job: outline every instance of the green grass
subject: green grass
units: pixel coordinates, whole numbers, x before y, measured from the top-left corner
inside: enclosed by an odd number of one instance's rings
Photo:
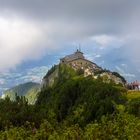
[[[139,98],[140,96],[140,91],[129,90],[127,94],[127,98],[131,100],[132,99]]]

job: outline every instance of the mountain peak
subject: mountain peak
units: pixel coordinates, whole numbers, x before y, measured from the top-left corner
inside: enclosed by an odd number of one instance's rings
[[[64,79],[81,74],[83,74],[84,77],[86,77],[90,75],[95,79],[100,78],[105,82],[110,83],[108,82],[113,82],[117,84],[120,84],[125,85],[126,82],[124,78],[119,74],[115,72],[112,72],[108,70],[105,70],[100,67],[95,63],[85,58],[83,54],[85,54],[84,53],[78,50],[72,54],[64,56],[64,57],[60,59],[60,63],[57,65],[55,65],[51,68],[43,79],[42,85],[46,85],[51,86],[60,78],[65,77]]]

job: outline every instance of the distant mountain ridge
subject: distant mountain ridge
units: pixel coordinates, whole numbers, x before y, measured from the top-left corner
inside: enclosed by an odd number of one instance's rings
[[[39,83],[31,82],[26,82],[28,83],[21,84],[11,88],[12,89],[9,89],[5,91],[4,92],[2,96],[2,98],[5,98],[7,95],[11,100],[15,100],[15,94],[17,94],[19,96],[25,96],[28,100],[29,103],[32,104],[34,103],[38,92],[39,92],[40,86],[40,84]]]

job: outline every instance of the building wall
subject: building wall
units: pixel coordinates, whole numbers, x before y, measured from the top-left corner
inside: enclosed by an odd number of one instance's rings
[[[75,52],[75,56],[76,58],[80,58],[84,59],[84,58],[83,54],[79,52]]]
[[[69,65],[74,66],[85,67],[91,65],[93,65],[93,63],[89,61],[82,59],[76,59],[78,60],[74,60],[70,62],[68,62]]]

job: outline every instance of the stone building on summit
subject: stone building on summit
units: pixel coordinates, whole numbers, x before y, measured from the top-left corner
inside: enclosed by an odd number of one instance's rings
[[[96,71],[102,69],[94,63],[86,59],[81,51],[77,49],[77,51],[70,55],[65,56],[65,57],[60,59],[60,64],[66,64],[70,66],[76,70],[79,69],[83,69],[85,71],[85,75],[87,75],[91,74]]]
[[[46,85],[52,86],[54,82],[60,75],[60,73],[63,73],[61,68],[66,65],[67,65],[74,69],[74,70],[83,74],[84,74],[84,77],[91,75],[94,79],[98,79],[99,78],[103,80],[103,82],[108,83],[113,82],[113,83],[125,85],[126,81],[125,80],[122,76],[117,73],[117,74],[108,70],[103,69],[96,64],[92,62],[91,61],[86,59],[81,51],[77,49],[77,51],[72,54],[64,56],[64,57],[60,59],[60,63],[51,68],[50,70],[43,79],[42,84],[43,86]],[[67,75],[68,73],[71,71],[68,71]],[[64,70],[68,70],[69,69],[66,69]],[[64,63],[65,65],[63,65]]]

